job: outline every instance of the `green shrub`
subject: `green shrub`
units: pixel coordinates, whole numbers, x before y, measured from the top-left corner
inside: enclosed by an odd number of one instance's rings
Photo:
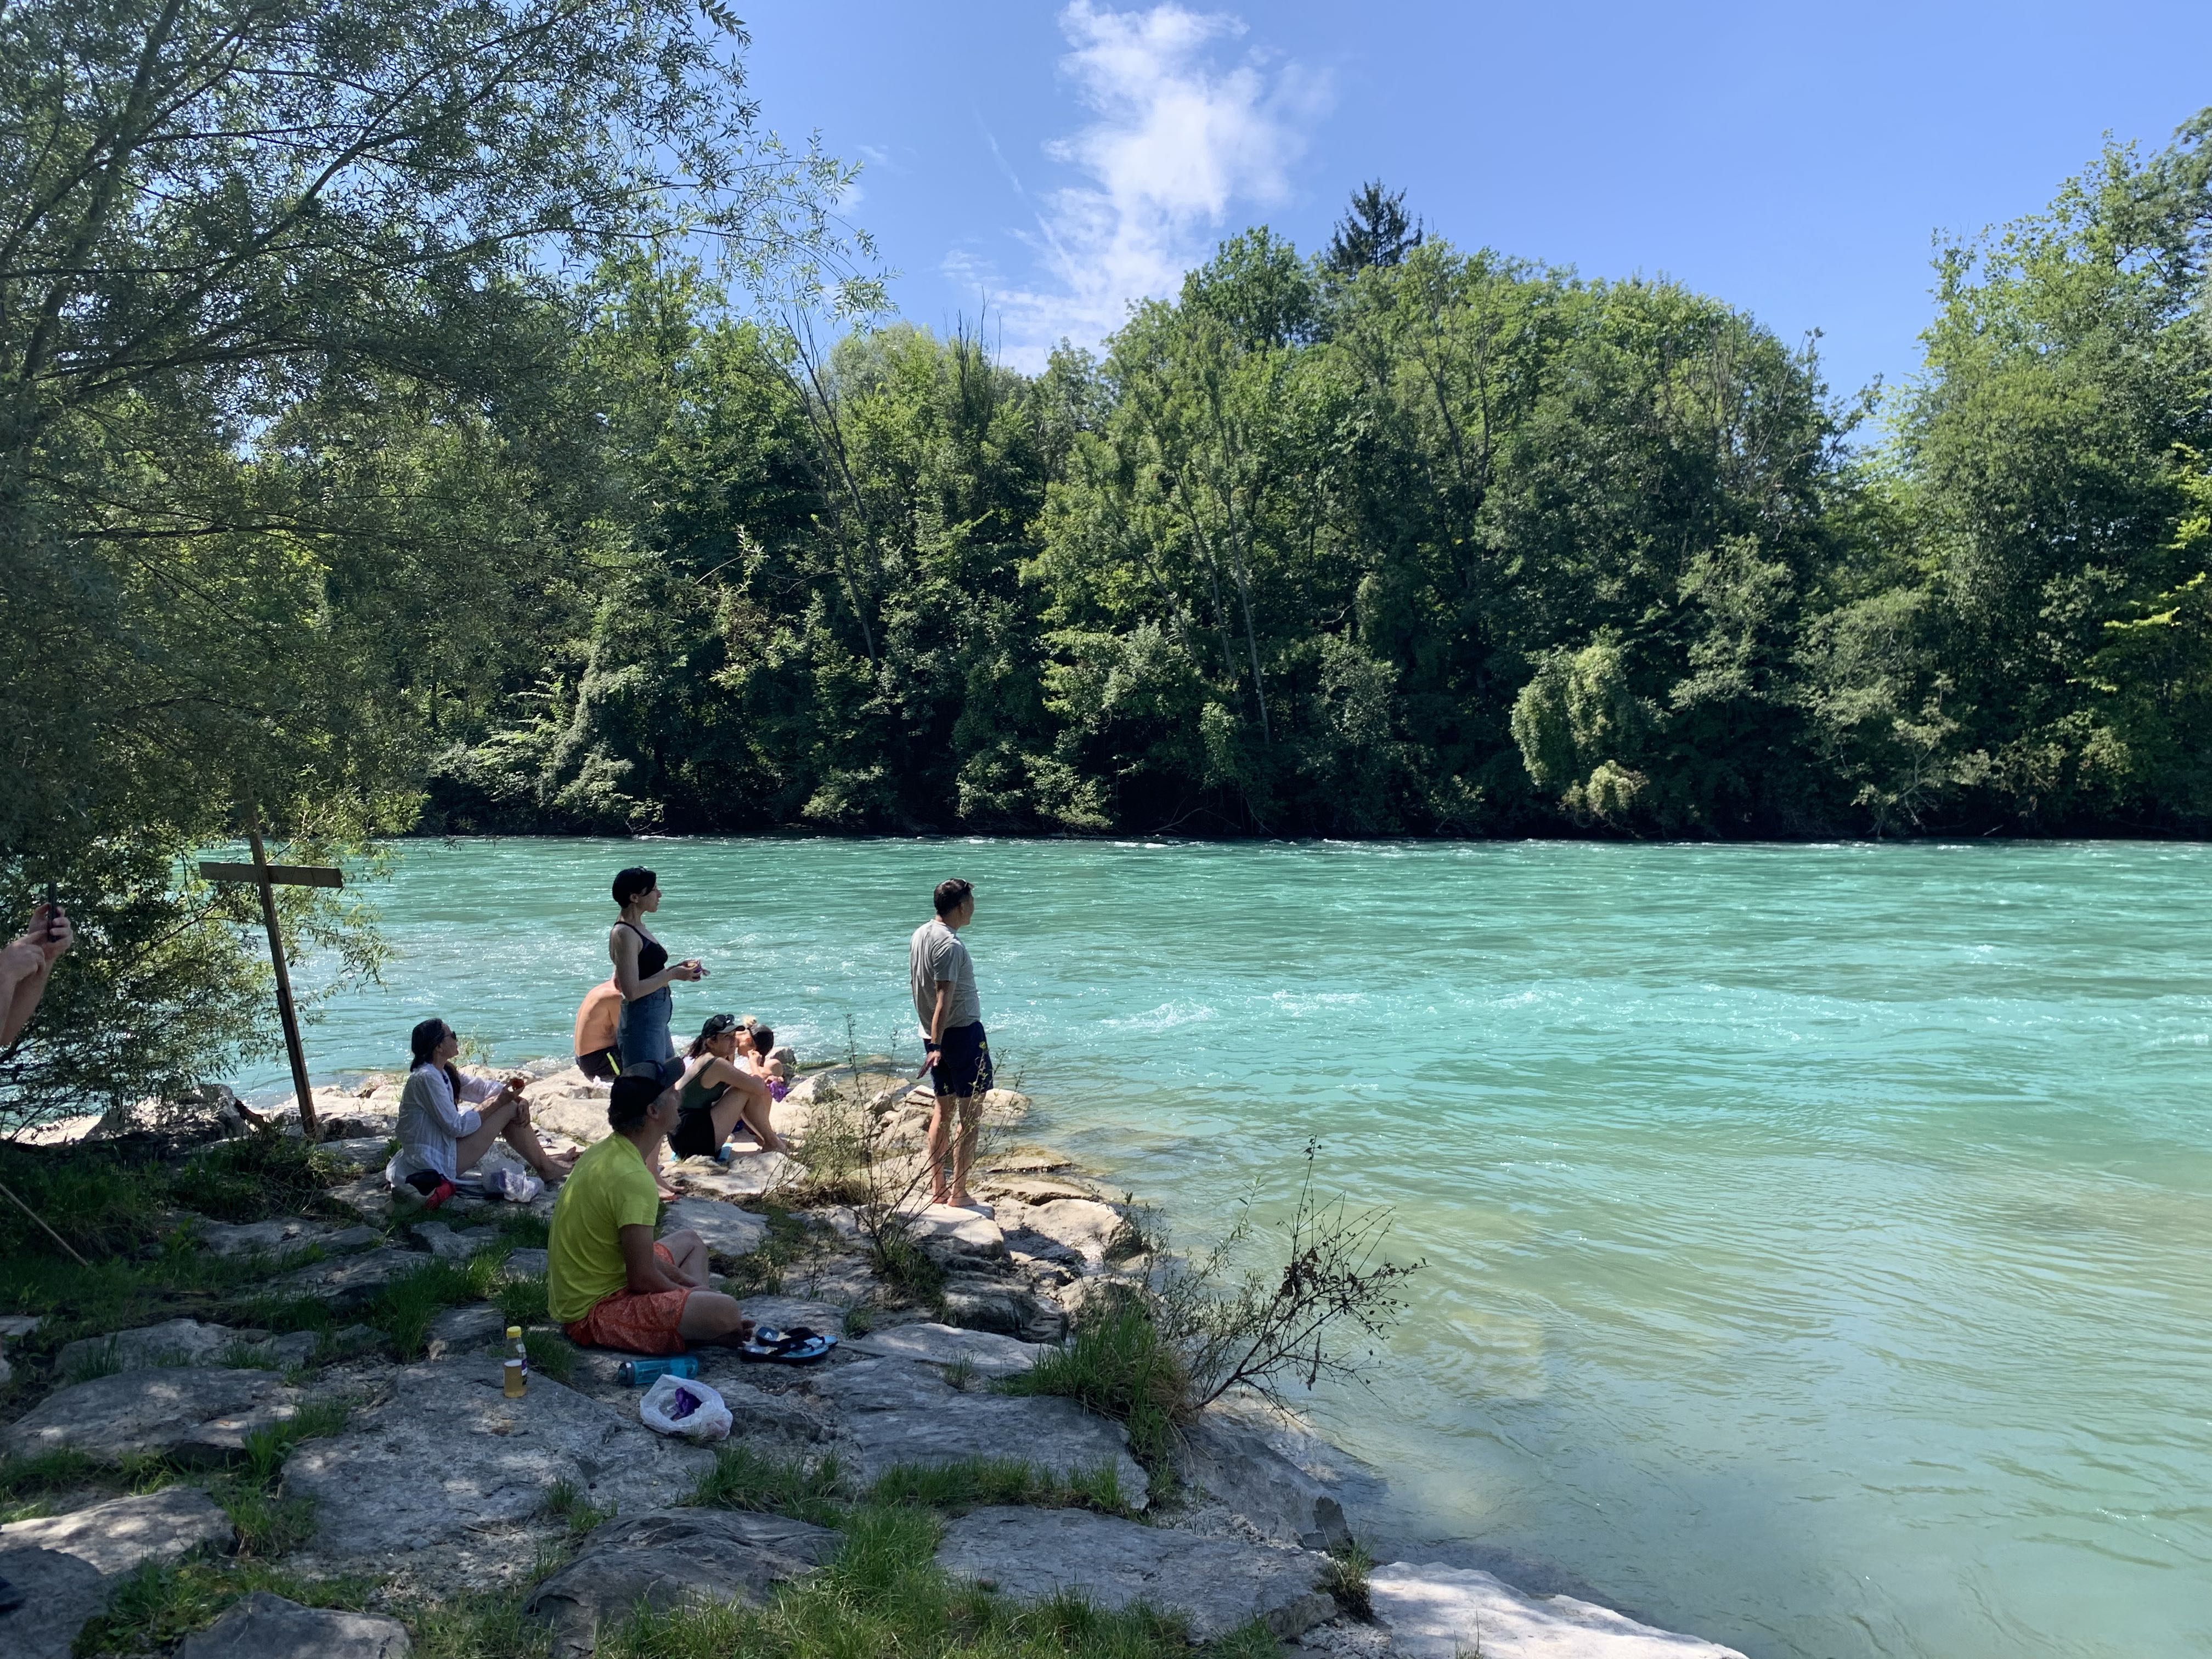
[[[1045,1353],[1031,1369],[1001,1380],[998,1387],[1009,1394],[1055,1395],[1073,1399],[1099,1414],[1126,1425],[1132,1455],[1157,1477],[1169,1474],[1179,1425],[1192,1411],[1189,1373],[1174,1346],[1168,1341],[1149,1309],[1136,1297],[1122,1297],[1097,1316],[1087,1316],[1067,1348]]]
[[[1329,1561],[1322,1576],[1321,1587],[1329,1592],[1346,1613],[1364,1621],[1374,1618],[1368,1577],[1376,1564],[1371,1553],[1356,1539],[1329,1553]]]

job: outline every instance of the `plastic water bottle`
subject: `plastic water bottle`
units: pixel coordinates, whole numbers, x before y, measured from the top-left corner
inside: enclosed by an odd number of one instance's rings
[[[522,1397],[526,1390],[528,1365],[526,1350],[520,1326],[509,1326],[506,1333],[509,1351],[504,1367],[505,1383],[504,1393],[508,1397]]]
[[[699,1361],[696,1357],[688,1355],[661,1358],[649,1358],[623,1361],[618,1370],[620,1380],[626,1386],[646,1386],[666,1374],[690,1380],[699,1375]]]

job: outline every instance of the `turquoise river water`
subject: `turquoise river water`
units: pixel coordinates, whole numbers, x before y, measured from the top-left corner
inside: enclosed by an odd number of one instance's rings
[[[719,1009],[764,1015],[810,1059],[858,1043],[915,1059],[903,948],[937,878],[963,873],[980,889],[971,941],[999,1060],[1040,1103],[1024,1138],[1049,1140],[1158,1206],[1182,1239],[1202,1239],[1248,1189],[1279,1206],[1315,1138],[1333,1183],[1395,1210],[1396,1252],[1430,1264],[1365,1387],[1316,1402],[1328,1432],[1387,1471],[1423,1553],[1582,1594],[1765,1659],[2013,1659],[2032,1654],[2134,1659],[2212,1650],[2212,848],[2147,844],[1715,847],[1543,843],[1216,845],[943,841],[428,842],[408,847],[382,904],[396,955],[383,987],[346,991],[309,1036],[318,1075],[395,1065],[412,1021],[435,1012],[514,1061],[565,1051],[576,1000],[604,972],[610,875],[633,860],[660,872],[662,937],[714,974],[678,991],[678,1031]]]

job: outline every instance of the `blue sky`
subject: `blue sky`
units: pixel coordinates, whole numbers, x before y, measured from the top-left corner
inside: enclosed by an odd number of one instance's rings
[[[1225,234],[1264,221],[1308,250],[1319,245],[1358,182],[1380,175],[1436,233],[1601,276],[1667,275],[1744,307],[1790,339],[1815,327],[1837,390],[1911,374],[1928,315],[1931,234],[1972,230],[2038,209],[2113,135],[2154,149],[2212,97],[2212,0],[1996,4],[1460,4],[1376,0],[1357,6],[1280,0],[1223,8],[978,1],[957,4],[753,0],[750,76],[768,123],[793,137],[817,128],[831,150],[866,163],[853,216],[876,235],[905,316],[940,331],[988,306],[990,334],[1012,362],[1032,366],[1060,334],[1095,343],[1142,294],[1164,292]]]

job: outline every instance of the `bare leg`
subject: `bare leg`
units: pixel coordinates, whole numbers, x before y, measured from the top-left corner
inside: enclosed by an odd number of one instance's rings
[[[479,1127],[457,1139],[454,1168],[462,1172],[474,1167],[495,1140],[502,1138],[518,1118],[526,1126],[527,1115],[520,1101],[510,1099],[503,1103],[481,1111]]]
[[[653,1178],[659,1200],[664,1202],[674,1201],[679,1195],[662,1177],[663,1149],[665,1141],[656,1141],[651,1151],[645,1156],[644,1162],[647,1171]]]
[[[953,1194],[950,1201],[956,1206],[967,1207],[974,1202],[969,1192],[969,1181],[976,1148],[980,1114],[975,1097],[960,1097],[957,1101],[959,1115],[960,1128],[954,1151]]]
[[[502,1136],[549,1187],[556,1185],[571,1171],[574,1159],[569,1156],[556,1157],[549,1152],[537,1136],[526,1112],[509,1123]]]
[[[703,1240],[696,1231],[686,1229],[672,1233],[658,1241],[672,1255],[678,1275],[697,1285],[705,1286],[710,1284],[708,1253]]]
[[[741,1083],[726,1091],[716,1112],[717,1129],[726,1138],[741,1120],[765,1152],[782,1152],[785,1146],[770,1127],[772,1100],[764,1080],[757,1076],[741,1073]],[[725,1106],[732,1108],[729,1128],[724,1128],[720,1109]]]
[[[679,1321],[679,1332],[687,1340],[740,1344],[750,1339],[754,1322],[743,1316],[735,1299],[720,1292],[702,1290],[686,1297]]]
[[[952,1199],[945,1182],[944,1169],[949,1148],[950,1116],[955,1107],[954,1097],[942,1094],[936,1096],[927,1133],[925,1148],[933,1204],[948,1204]]]

